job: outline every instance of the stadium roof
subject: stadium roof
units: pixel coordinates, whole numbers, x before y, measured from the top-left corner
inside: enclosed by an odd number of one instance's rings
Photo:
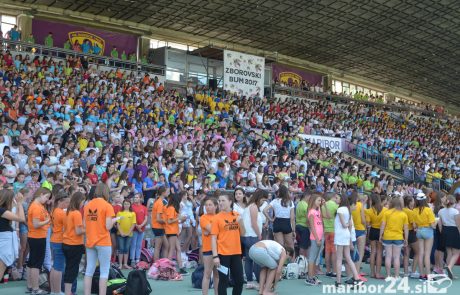
[[[143,1],[121,0],[117,1],[101,0],[84,1],[80,0],[23,0],[14,2],[24,4],[40,4],[79,12],[95,14],[196,35],[280,53],[337,69],[357,76],[361,76],[390,85],[402,88],[452,104],[460,105],[460,0],[324,0],[320,1],[286,0],[173,0]]]

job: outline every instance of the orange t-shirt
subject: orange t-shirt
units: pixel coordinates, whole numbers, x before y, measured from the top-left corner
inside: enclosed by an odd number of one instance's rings
[[[166,235],[167,234],[178,234],[179,232],[179,225],[178,221],[172,223],[168,223],[167,219],[174,219],[178,217],[178,212],[176,212],[176,209],[172,206],[167,206],[169,207],[165,207],[164,213],[165,225],[164,227]]]
[[[75,231],[75,229],[79,227],[83,227],[83,222],[81,212],[78,210],[74,210],[65,215],[64,222],[63,243],[67,245],[82,245],[84,244],[83,235],[77,235]]]
[[[95,198],[86,205],[84,209],[84,217],[86,229],[86,247],[92,248],[96,246],[111,246],[110,231],[106,229],[106,218],[112,218],[115,216],[113,208],[111,204],[106,201],[102,198]]]
[[[152,228],[157,229],[164,229],[165,226],[157,221],[157,214],[163,215],[164,209],[165,209],[164,206],[163,202],[162,197],[158,197],[155,201],[152,209],[151,222],[151,224]]]
[[[211,241],[211,232],[207,235],[204,234],[204,230],[205,231],[207,226],[211,224],[212,227],[213,218],[215,217],[215,214],[205,214],[200,217],[200,226],[202,230],[202,251],[205,252],[210,251],[212,250]]]
[[[52,213],[52,231],[50,241],[54,243],[62,243],[63,241],[63,230],[65,214],[64,210],[60,208],[55,208]]]
[[[49,224],[49,223],[38,228],[34,228],[33,223],[33,219],[37,219],[41,222],[42,222],[49,218],[49,214],[46,209],[42,204],[36,202],[32,202],[28,210],[28,223],[27,221],[29,231],[28,232],[28,237],[31,238],[46,238],[48,229],[50,225]]]
[[[213,218],[212,225],[211,234],[217,236],[217,248],[218,254],[225,255],[238,255],[242,254],[241,248],[240,237],[240,227],[237,221],[239,214],[235,212],[220,212]]]

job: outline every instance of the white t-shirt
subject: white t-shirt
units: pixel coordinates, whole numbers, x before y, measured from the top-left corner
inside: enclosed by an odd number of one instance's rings
[[[280,197],[275,199],[270,202],[270,204],[274,211],[275,218],[290,218],[290,213],[292,208],[293,210],[294,206],[294,205],[292,201],[290,201],[287,207],[282,206]]]
[[[280,244],[275,241],[271,240],[263,240],[260,242],[264,243],[265,247],[266,247],[267,251],[270,256],[271,257],[278,262],[280,258],[282,250],[284,249]]]
[[[452,208],[444,208],[439,211],[438,214],[442,221],[442,225],[445,226],[457,226],[455,220],[455,216],[459,214],[459,212],[457,209],[450,207]]]
[[[257,237],[256,233],[252,226],[251,220],[251,216],[249,207],[245,207],[242,216],[245,230],[244,237]],[[257,225],[260,233],[262,232],[263,220],[262,216],[263,214],[262,212],[258,211],[257,216]]]
[[[343,246],[350,245],[351,234],[349,229],[348,227],[344,228],[341,223],[340,221],[339,214],[342,214],[343,217],[346,222],[351,222],[352,220],[350,217],[350,213],[347,207],[342,206],[337,209],[337,212],[334,223],[334,244],[337,245],[341,245]]]

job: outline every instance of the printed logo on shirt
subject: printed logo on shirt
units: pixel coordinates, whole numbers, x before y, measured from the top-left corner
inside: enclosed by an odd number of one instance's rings
[[[235,217],[235,219],[232,220],[234,221],[224,220],[226,224],[225,223],[224,230],[227,231],[239,230],[239,225]]]
[[[88,219],[91,221],[96,221],[98,220],[97,213],[97,209],[93,209],[95,210],[93,211],[90,209],[88,209]]]

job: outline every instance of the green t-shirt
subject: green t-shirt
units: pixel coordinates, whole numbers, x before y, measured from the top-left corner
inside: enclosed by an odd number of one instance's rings
[[[126,59],[127,61],[127,57],[125,53],[123,52],[121,55],[121,59],[125,61]]]
[[[373,190],[372,189],[374,188],[374,186],[370,181],[366,180],[363,183],[364,190],[369,192]]]
[[[69,41],[66,41],[63,46],[64,49],[69,50],[71,49],[71,45]]]
[[[147,58],[146,57],[142,57],[141,59],[141,63],[147,64]]]
[[[359,177],[355,176],[352,175],[348,177],[348,184],[357,184],[358,178]]]
[[[296,209],[296,225],[300,225],[306,227],[308,227],[307,214],[308,207],[308,203],[306,201],[302,200],[297,204]]]
[[[348,180],[350,176],[348,173],[342,173],[341,176],[342,181],[346,184],[348,184]]]
[[[35,40],[33,36],[28,36],[26,40],[27,43],[34,44],[35,42]]]
[[[136,62],[136,55],[132,54],[129,56],[130,61],[132,62]]]
[[[118,58],[118,51],[114,49],[111,51],[111,57],[116,58]]]
[[[44,43],[44,45],[48,47],[53,47],[53,37],[49,35],[45,38]]]
[[[322,211],[324,230],[326,232],[334,232],[334,227],[335,217],[337,210],[339,206],[337,203],[332,200],[330,200],[325,203],[325,209],[326,211],[327,209],[330,214],[331,218],[324,218],[325,215]]]

